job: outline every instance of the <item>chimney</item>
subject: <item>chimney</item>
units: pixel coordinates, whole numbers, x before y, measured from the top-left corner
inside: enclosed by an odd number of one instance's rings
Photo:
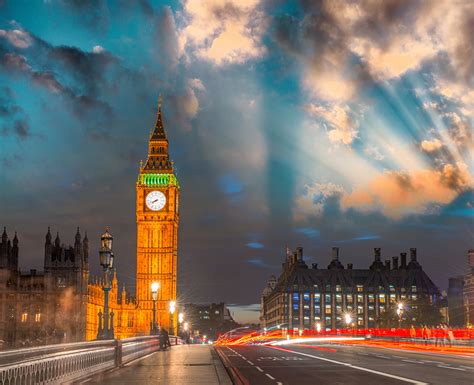
[[[318,267],[318,263],[312,263],[312,267],[313,269],[317,269]]]
[[[398,257],[392,257],[392,266],[394,270],[397,269],[398,269]]]
[[[353,268],[353,264],[352,263],[348,263],[347,265],[347,269],[352,270]]]
[[[401,268],[406,268],[407,266],[406,259],[407,253],[400,253],[401,261],[400,269]]]
[[[385,260],[385,268],[388,270],[390,270],[391,266],[391,264],[390,260]]]
[[[416,262],[417,258],[417,249],[415,248],[410,248],[410,260]]]
[[[302,247],[298,247],[296,248],[297,260],[302,261],[303,259],[303,249]]]
[[[332,259],[334,260],[338,260],[339,252],[339,248],[337,247],[332,247]]]
[[[381,253],[381,248],[374,248],[374,257],[375,261],[380,261]]]

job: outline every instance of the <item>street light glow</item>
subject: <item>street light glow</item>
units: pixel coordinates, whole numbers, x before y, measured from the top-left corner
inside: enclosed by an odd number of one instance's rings
[[[171,314],[175,314],[174,313],[176,309],[176,302],[172,300],[172,301],[169,302],[169,310]]]
[[[183,313],[179,313],[178,316],[178,321],[180,324],[183,323],[184,319],[184,315]]]
[[[186,323],[185,321],[184,326],[184,330],[187,331],[189,326],[187,321]]]
[[[345,321],[345,322],[348,326],[352,321],[352,317],[351,314],[347,313],[344,315]]]
[[[153,293],[157,292],[160,286],[158,282],[153,282],[151,285],[151,289],[152,293]]]

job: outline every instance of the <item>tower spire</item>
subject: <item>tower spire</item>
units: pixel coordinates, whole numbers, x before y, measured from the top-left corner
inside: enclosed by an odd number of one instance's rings
[[[144,167],[140,167],[140,173],[150,173],[148,172],[157,173],[173,173],[173,166],[169,159],[168,150],[168,142],[164,128],[161,108],[162,102],[161,94],[158,100],[158,108],[156,120],[153,131],[150,136],[147,161],[145,163]]]
[[[158,99],[158,105],[157,116],[154,129],[152,134],[150,140],[167,140],[162,119],[162,110],[161,112],[162,99],[161,94]]]

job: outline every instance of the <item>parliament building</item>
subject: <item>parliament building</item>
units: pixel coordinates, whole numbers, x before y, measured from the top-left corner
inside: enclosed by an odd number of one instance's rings
[[[104,313],[104,280],[100,277],[91,277],[89,273],[89,240],[86,233],[83,239],[78,227],[71,247],[62,243],[58,232],[54,239],[49,228],[45,236],[44,253],[44,271],[31,270],[27,273],[19,270],[19,239],[16,233],[11,241],[4,227],[0,245],[0,349],[96,339],[98,332],[99,312]],[[164,128],[160,102],[156,122],[150,135],[146,162],[141,162],[136,185],[136,212],[137,234],[136,269],[136,294],[129,296],[123,285],[119,285],[115,271],[112,272],[109,295],[109,308],[114,314],[114,335],[116,339],[149,334],[153,316],[152,312],[153,304],[151,292],[151,282],[158,282],[160,287],[156,304],[158,325],[177,331],[177,316],[173,317],[168,310],[170,301],[176,301],[177,255],[177,242],[179,219],[179,184],[168,151],[168,142]]]
[[[417,252],[415,248],[410,249],[410,261],[405,253],[384,262],[381,259],[381,249],[375,247],[373,261],[368,269],[354,269],[351,262],[345,268],[339,258],[339,248],[333,247],[331,260],[326,269],[319,268],[316,262],[310,267],[305,263],[302,248],[298,247],[294,253],[288,252],[282,267],[282,272],[278,279],[274,276],[271,276],[262,294],[261,301],[261,326],[267,329],[277,327],[293,331],[299,331],[311,329],[332,330],[349,327],[362,328],[371,328],[380,326],[379,321],[384,312],[394,311],[398,303],[403,303],[409,316],[409,304],[423,299],[434,305],[440,299],[440,293],[437,287],[423,270],[417,259]],[[346,324],[346,314],[350,316],[350,325]],[[413,318],[410,322],[417,323]]]

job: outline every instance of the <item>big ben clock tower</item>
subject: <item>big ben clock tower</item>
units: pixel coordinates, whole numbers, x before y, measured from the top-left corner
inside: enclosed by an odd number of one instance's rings
[[[157,321],[159,326],[176,331],[177,317],[170,316],[169,303],[176,300],[177,252],[177,242],[179,218],[179,185],[168,152],[168,142],[163,124],[160,99],[158,106],[157,119],[149,140],[148,155],[145,164],[140,163],[140,171],[136,185],[137,254],[136,295],[139,309],[137,321],[138,333],[148,335],[153,317],[153,306],[151,287],[152,282],[159,282],[158,298],[156,303]]]

